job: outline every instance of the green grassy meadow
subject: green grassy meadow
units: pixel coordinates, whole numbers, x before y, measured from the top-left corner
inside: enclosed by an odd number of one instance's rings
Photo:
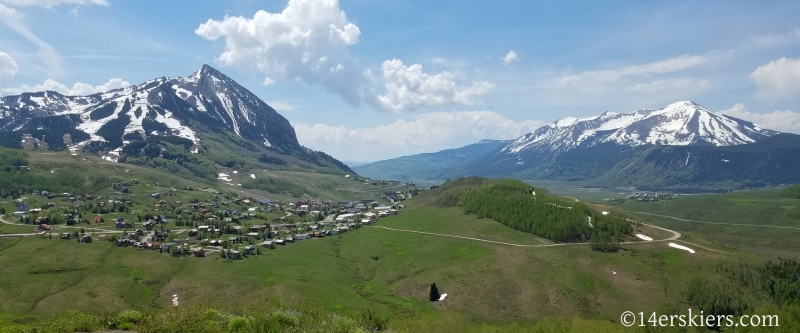
[[[97,242],[90,244],[32,237],[0,240],[0,266],[13,267],[0,278],[1,311],[13,317],[38,316],[70,310],[93,312],[101,310],[118,311],[125,309],[151,310],[168,306],[173,294],[178,294],[182,302],[223,306],[278,300],[285,302],[311,303],[330,311],[355,314],[368,307],[396,318],[412,318],[434,313],[458,313],[484,322],[533,321],[549,317],[579,317],[612,320],[627,308],[658,310],[664,303],[680,301],[682,288],[693,275],[714,273],[708,266],[721,255],[701,251],[693,255],[667,247],[662,243],[632,245],[617,253],[592,252],[587,245],[526,248],[455,238],[395,231],[374,227],[364,227],[346,234],[302,241],[272,250],[263,249],[262,254],[234,261],[211,254],[204,258],[184,257],[178,258],[152,251],[113,247],[111,243]],[[423,230],[527,244],[543,244],[541,240],[531,235],[511,230],[493,221],[456,214],[455,209],[437,210],[422,208],[381,220],[377,226]],[[428,287],[434,281],[449,297],[444,303],[427,302]]]
[[[800,245],[797,241],[800,237],[800,219],[789,216],[787,212],[798,204],[800,200],[782,197],[780,190],[767,190],[765,191],[747,191],[724,194],[690,195],[681,196],[675,200],[652,202],[643,202],[627,201],[621,205],[610,207],[626,211],[636,218],[645,221],[650,221],[664,227],[724,244],[757,253],[772,256],[797,258],[800,254]],[[642,212],[699,221],[718,223],[712,224],[678,220],[659,216],[633,213]],[[773,226],[796,228],[797,229],[762,227]]]
[[[496,327],[515,327],[512,331],[538,323],[539,331],[553,331],[553,324],[579,333],[584,326],[603,327],[603,331],[616,331],[621,326],[614,324],[624,310],[648,312],[690,308],[684,292],[694,277],[719,278],[716,263],[749,256],[744,250],[764,249],[770,254],[796,251],[796,232],[745,226],[708,225],[630,213],[643,211],[699,220],[789,226],[798,225],[784,212],[799,199],[784,199],[776,191],[748,192],[708,196],[684,196],[677,200],[645,203],[629,202],[614,207],[595,205],[595,209],[619,210],[638,220],[683,232],[682,240],[703,246],[694,254],[668,247],[666,242],[640,242],[622,245],[618,252],[593,252],[588,244],[561,244],[504,226],[492,219],[463,214],[461,207],[440,208],[434,202],[457,200],[458,192],[474,185],[467,184],[436,196],[423,194],[405,201],[399,214],[344,234],[299,241],[238,260],[221,259],[218,252],[199,258],[115,246],[108,242],[83,243],[36,237],[0,238],[0,323],[27,323],[53,319],[52,314],[76,310],[100,316],[125,310],[172,315],[172,295],[177,294],[182,306],[220,309],[266,303],[306,304],[327,313],[358,316],[369,308],[411,332],[503,331]],[[248,190],[218,182],[188,180],[143,167],[111,163],[91,157],[53,155],[31,154],[32,168],[57,172],[76,167],[107,175],[110,180],[138,178],[142,184],[131,188],[132,211],[155,213],[149,193],[179,189],[164,198],[172,208],[188,204],[191,199],[214,200],[214,193],[197,189],[204,186],[221,192],[220,198],[229,192],[287,200],[291,194]],[[257,171],[234,174],[220,168],[236,181],[251,177],[276,177],[308,190],[310,196],[336,200],[378,198],[383,191],[407,189],[407,185],[372,185],[335,175],[293,171]],[[106,213],[106,224],[71,227],[115,229],[111,220],[119,215],[136,222],[136,213]],[[434,283],[449,297],[443,302],[428,302],[429,284]],[[670,233],[638,224],[634,230],[659,239],[670,237]],[[31,226],[1,225],[0,233],[31,233]],[[273,213],[242,221],[242,225],[267,222],[283,214]],[[34,207],[48,201],[36,196],[22,200]],[[114,197],[118,195],[106,186],[92,194]],[[8,213],[14,210],[15,201],[0,202]],[[195,186],[195,191],[183,191],[183,186]],[[242,210],[247,207],[230,203],[230,207]],[[480,240],[526,245],[515,246]],[[55,199],[57,206],[69,205]]]

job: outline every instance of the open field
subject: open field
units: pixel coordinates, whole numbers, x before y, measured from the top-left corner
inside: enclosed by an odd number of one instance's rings
[[[613,319],[626,307],[656,310],[666,302],[678,302],[686,282],[695,274],[714,274],[709,265],[721,255],[700,249],[696,255],[670,248],[663,243],[628,245],[619,253],[592,252],[586,244],[547,248],[522,248],[470,240],[394,231],[372,227],[363,227],[347,234],[299,242],[238,261],[222,259],[213,254],[205,258],[181,257],[129,248],[117,248],[106,242],[86,244],[69,241],[32,238],[0,240],[0,264],[13,269],[3,274],[0,295],[5,300],[2,311],[14,317],[45,314],[73,309],[88,311],[150,308],[168,306],[172,294],[178,294],[182,302],[220,306],[278,299],[295,302],[311,302],[332,311],[355,313],[367,307],[398,317],[418,316],[436,312],[456,312],[486,321],[529,320],[578,314],[583,317]],[[459,215],[452,209],[440,211],[422,208],[381,220],[377,225],[445,232],[511,242],[544,243],[536,237],[511,230],[491,220]],[[426,301],[429,286],[433,281],[449,296],[445,302],[432,304]]]
[[[779,189],[769,191],[752,191],[723,194],[693,195],[681,196],[675,200],[652,202],[643,202],[627,201],[621,205],[611,207],[626,211],[637,218],[689,234],[697,235],[717,242],[734,246],[754,252],[772,256],[795,257],[800,256],[800,245],[797,241],[800,236],[800,220],[789,216],[786,211],[796,206],[800,200],[781,197]]]
[[[678,199],[652,202],[642,202],[626,199],[624,194],[631,193],[633,189],[579,188],[579,184],[564,182],[541,182],[541,185],[558,194],[572,196],[588,202],[594,202],[595,207],[605,210],[623,212],[633,219],[654,224],[681,232],[685,241],[693,237],[701,239],[714,248],[737,248],[772,257],[800,258],[800,244],[796,241],[800,235],[800,219],[790,216],[789,212],[800,204],[800,200],[783,197],[780,189],[768,189],[717,194],[681,195]],[[604,199],[616,199],[624,202],[621,204],[609,205]]]
[[[625,240],[618,252],[607,253],[591,250],[589,244],[561,244],[510,228],[491,219],[464,214],[460,207],[441,208],[431,204],[439,199],[424,194],[405,201],[399,215],[380,219],[376,224],[342,234],[299,241],[238,260],[222,259],[217,251],[203,257],[176,257],[154,250],[142,250],[99,241],[90,244],[34,237],[0,239],[0,267],[9,267],[0,277],[0,320],[28,321],[73,309],[93,313],[124,310],[161,311],[171,305],[172,294],[178,294],[181,304],[222,307],[272,301],[313,304],[327,311],[355,315],[369,307],[398,321],[435,316],[488,324],[529,323],[551,317],[616,320],[624,310],[659,311],[668,306],[687,307],[685,292],[691,280],[697,277],[717,278],[720,273],[714,268],[718,262],[747,255],[735,249],[721,244],[705,233],[690,229],[685,232],[662,220],[629,213],[631,219],[681,231],[682,235],[644,225],[636,225],[633,231],[655,238],[655,242]],[[105,214],[106,224],[82,226],[113,229],[112,219],[121,216],[136,222],[138,212],[155,213],[149,193],[162,192],[167,203],[159,209],[173,211],[187,205],[191,199],[221,201],[232,191],[258,195],[237,187],[171,178],[154,170],[93,160],[91,170],[108,173],[111,179],[139,178],[140,185],[130,187],[131,194],[116,194],[107,186],[92,195],[129,197],[131,211]],[[393,186],[364,184],[341,176],[287,171],[263,171],[255,177],[275,176],[334,198],[376,197]],[[443,302],[432,303],[427,300],[431,282],[449,297]],[[275,212],[240,221],[241,225],[266,223],[283,214]],[[697,250],[694,254],[669,247],[663,240],[680,236],[680,240],[670,240]],[[29,226],[2,225],[0,232],[9,233],[31,231]],[[47,204],[42,197],[29,196],[22,201],[33,206]],[[39,169],[51,163],[55,174],[59,169],[56,161],[37,159]],[[742,206],[764,197],[735,197]],[[216,198],[212,192],[196,189],[205,186],[221,192]],[[778,205],[789,205],[780,198],[766,198]],[[244,210],[247,206],[229,202],[227,207]],[[7,212],[13,211],[15,202],[3,202]],[[604,210],[627,208],[623,206],[595,206]],[[72,205],[55,198],[57,207]],[[172,217],[168,228],[189,228],[174,224]],[[690,196],[662,204],[676,204]],[[194,191],[183,190],[183,186],[196,186]],[[447,195],[457,195],[457,187]],[[664,211],[680,209],[677,205]]]

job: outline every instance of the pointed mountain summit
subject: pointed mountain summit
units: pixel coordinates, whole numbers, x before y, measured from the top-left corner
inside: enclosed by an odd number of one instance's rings
[[[533,155],[544,160],[549,160],[561,153],[581,147],[589,147],[604,143],[612,143],[624,146],[633,147],[650,144],[655,145],[693,146],[700,145],[725,146],[751,143],[779,133],[743,120],[715,113],[691,101],[684,101],[671,104],[661,109],[643,109],[630,113],[623,114],[606,112],[598,116],[583,118],[564,118],[542,127],[513,141],[499,151],[498,155],[516,156]]]
[[[263,148],[280,154],[291,155],[315,164],[333,165],[349,172],[349,167],[328,156],[301,146],[289,121],[250,91],[226,75],[207,64],[189,76],[173,78],[161,77],[136,85],[87,96],[67,96],[53,91],[35,92],[0,98],[0,144],[16,148],[24,131],[38,138],[44,135],[51,149],[64,149],[63,134],[70,134],[74,151],[89,146],[93,152],[118,152],[132,142],[146,141],[150,138],[174,138],[188,146],[199,146],[203,140],[211,135],[226,137],[228,133],[241,139],[236,145],[255,151]]]
[[[680,101],[658,109],[642,109],[628,113],[605,112],[597,116],[581,118],[571,117],[560,119],[513,140],[488,145],[483,141],[464,147],[376,162],[354,168],[362,175],[403,180],[440,182],[449,179],[466,176],[513,177],[517,178],[568,181],[593,181],[596,186],[642,185],[655,186],[685,186],[699,182],[728,182],[746,184],[775,183],[800,181],[788,170],[798,164],[797,155],[800,145],[800,136],[780,133],[740,119],[716,113],[692,101]]]

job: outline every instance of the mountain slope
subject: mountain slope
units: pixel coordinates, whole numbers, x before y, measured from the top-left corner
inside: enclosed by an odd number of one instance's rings
[[[616,150],[649,145],[692,146],[727,146],[751,143],[779,133],[749,122],[713,112],[693,102],[686,101],[671,104],[659,110],[645,109],[625,114],[606,112],[598,116],[585,118],[564,118],[542,127],[515,140],[496,151],[493,155],[465,168],[464,172],[481,175],[498,175],[514,173],[552,161],[560,154],[578,149],[583,149],[600,145],[608,147],[619,146]]]
[[[90,151],[99,153],[115,161],[121,157],[122,148],[131,145],[141,148],[140,142],[156,141],[162,143],[165,136],[172,143],[186,146],[186,150],[196,153],[207,143],[215,141],[230,149],[232,153],[249,153],[254,156],[266,155],[265,159],[284,165],[288,159],[281,159],[279,155],[293,156],[288,161],[301,160],[313,165],[351,171],[347,166],[327,155],[301,146],[289,121],[248,90],[212,67],[204,64],[201,69],[186,78],[158,78],[133,86],[87,96],[67,96],[52,91],[38,92],[0,98],[0,145],[19,148],[21,134],[28,133],[38,140],[43,135],[51,150],[65,147],[63,134],[70,134],[72,145],[69,150],[77,151],[84,147]],[[51,119],[41,125],[43,119]],[[134,149],[126,149],[130,154]]]
[[[718,186],[725,183],[739,184],[745,187],[758,187],[770,184],[800,183],[800,144],[800,135],[783,133],[749,144],[720,147],[708,146],[654,146],[626,158],[615,165],[604,174],[591,181],[591,183],[609,186],[630,186],[664,188],[693,188],[705,186]]]
[[[404,165],[395,160],[397,172],[390,174],[404,180],[410,173],[421,179],[433,181],[468,176],[509,177],[528,179],[579,181],[596,186],[641,186],[665,188],[692,188],[723,186],[730,188],[759,186],[800,181],[789,169],[800,164],[799,152],[800,136],[779,133],[739,119],[715,113],[693,102],[677,102],[657,110],[645,109],[626,114],[607,112],[595,117],[561,119],[491,150],[483,150],[480,155],[473,155],[461,158],[457,155],[449,156],[445,163],[425,162],[426,168],[421,172],[408,171],[413,164]],[[372,164],[388,168],[385,164],[381,161]],[[445,158],[433,154],[432,158]]]
[[[444,180],[450,177],[451,169],[459,167],[501,147],[509,142],[508,140],[483,140],[477,143],[458,148],[444,150],[433,153],[426,153],[400,157],[353,167],[353,170],[364,176],[376,179],[390,179],[408,181],[431,180]]]

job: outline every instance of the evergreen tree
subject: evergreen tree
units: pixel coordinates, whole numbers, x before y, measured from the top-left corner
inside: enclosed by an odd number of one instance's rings
[[[441,296],[438,291],[438,289],[435,283],[433,283],[430,288],[430,292],[429,299],[431,302],[434,302],[439,300]]]

